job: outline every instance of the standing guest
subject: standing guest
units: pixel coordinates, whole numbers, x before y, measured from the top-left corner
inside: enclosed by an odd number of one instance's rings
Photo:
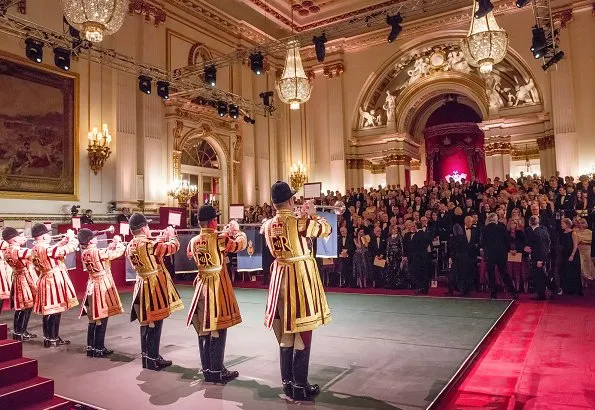
[[[301,216],[294,215],[294,192],[286,182],[277,181],[271,188],[272,201],[277,213],[273,218],[266,221],[261,228],[274,259],[271,269],[272,274],[265,312],[265,326],[269,329],[273,329],[280,347],[280,362],[282,383],[285,394],[295,400],[312,400],[320,391],[319,385],[308,384],[308,371],[313,330],[331,321],[330,311],[315,259],[307,245],[309,238],[329,237],[332,230],[331,224],[317,215],[313,202],[306,202],[301,208]],[[295,309],[296,305],[309,308]]]
[[[579,242],[578,247],[580,258],[582,276],[586,285],[590,284],[595,278],[595,267],[591,258],[592,231],[587,226],[586,220],[582,218],[579,218],[576,223],[575,232]]]
[[[369,253],[368,246],[370,241],[370,237],[366,235],[365,230],[361,228],[356,231],[355,250],[353,262],[353,270],[357,287],[362,288],[367,288],[367,280],[368,274],[372,271],[370,254]]]
[[[19,234],[16,229],[9,227],[2,230],[2,237],[6,245],[3,254],[6,261],[12,270],[13,277],[12,282],[11,305],[15,312],[14,316],[13,339],[22,341],[37,337],[27,331],[28,323],[34,306],[37,293],[37,288],[38,278],[31,263],[31,259],[32,253],[30,249],[22,247],[28,242],[23,233]]]
[[[461,266],[462,268],[459,282],[459,286],[462,296],[467,296],[471,290],[475,283],[477,275],[477,257],[479,256],[480,240],[480,233],[478,229],[473,226],[473,218],[470,216],[466,216],[464,220],[465,248],[465,254],[466,256]]]
[[[508,223],[507,229],[509,249],[507,266],[517,289],[521,288],[522,283],[525,287],[526,292],[528,288],[528,283],[526,275],[525,263],[522,258],[522,254],[525,243],[525,237],[523,229],[519,222],[524,220],[511,218]]]
[[[518,294],[507,271],[507,258],[509,247],[507,240],[507,236],[506,227],[498,222],[498,217],[496,213],[490,213],[487,217],[485,226],[482,233],[481,246],[484,251],[484,256],[486,260],[488,279],[488,284],[490,291],[490,299],[497,299],[497,289],[495,273],[495,269],[497,266],[501,278],[508,292],[516,299]]]
[[[347,227],[344,226],[340,228],[340,236],[338,239],[338,253],[340,262],[341,276],[343,282],[340,287],[344,287],[348,286],[353,287],[355,286],[353,275],[353,260],[356,246],[352,235],[348,235]]]
[[[220,233],[216,232],[219,213],[210,205],[204,205],[199,208],[198,219],[201,229],[199,235],[192,238],[188,245],[187,255],[193,258],[197,266],[198,274],[195,283],[195,291],[186,321],[187,327],[192,323],[198,335],[199,352],[205,381],[225,384],[239,376],[238,371],[229,371],[224,366],[224,359],[227,329],[240,323],[242,319],[225,262],[228,252],[236,253],[245,249],[247,245],[247,238],[245,233],[241,232],[237,221],[231,221],[227,229]]]
[[[572,222],[568,217],[561,220],[561,226],[563,230],[560,243],[562,248],[561,257],[560,282],[560,286],[563,293],[569,295],[583,295],[583,289],[582,287],[580,254],[577,256],[579,240],[577,235],[572,228]]]
[[[105,347],[105,339],[107,328],[108,318],[123,313],[123,308],[111,271],[111,261],[123,256],[126,248],[123,244],[119,235],[114,236],[109,246],[104,249],[98,248],[97,243],[96,232],[85,228],[78,231],[78,240],[82,249],[81,258],[83,265],[89,276],[87,287],[80,311],[79,318],[86,313],[88,318],[87,345],[87,357],[105,357],[110,355],[114,352]]]
[[[34,309],[35,313],[43,315],[44,347],[48,348],[71,344],[69,340],[64,340],[59,337],[59,328],[62,313],[79,304],[78,303],[74,287],[70,279],[64,260],[66,255],[75,251],[79,244],[73,230],[68,230],[66,234],[58,244],[51,246],[50,243],[52,239],[49,231],[45,224],[35,224],[30,231],[35,241],[32,251],[32,261],[39,279]]]
[[[403,288],[405,284],[403,276],[401,274],[401,265],[403,253],[403,247],[402,236],[399,227],[396,225],[390,225],[390,234],[387,240],[387,264],[385,274],[385,287],[390,289]]]
[[[422,231],[418,231],[418,226],[412,222],[409,225],[409,232],[406,233],[403,239],[404,260],[408,263],[409,274],[415,282],[416,294],[427,294],[429,290],[429,284],[430,278],[428,275],[429,270],[426,265],[427,264],[428,254],[427,250],[431,243],[431,237]]]
[[[448,290],[446,294],[448,296],[453,296],[455,291],[460,288],[462,282],[461,277],[464,275],[467,256],[467,242],[464,229],[460,224],[455,224],[453,227],[453,234],[450,238],[448,247],[449,259],[449,263]]]
[[[142,367],[157,371],[169,366],[173,363],[163,358],[159,353],[160,341],[163,321],[173,313],[183,309],[183,303],[164,264],[164,257],[176,253],[180,246],[173,227],[167,227],[158,238],[151,238],[151,232],[148,226],[148,222],[143,214],[136,213],[131,216],[129,221],[130,229],[134,237],[127,246],[126,254],[137,274],[130,317],[131,321],[138,320],[140,327],[142,358]]]
[[[129,222],[130,214],[131,216],[130,208],[126,207],[123,207],[121,212],[117,217],[116,219],[117,223],[127,223]]]
[[[381,287],[382,285],[386,262],[386,257],[387,243],[382,234],[382,230],[378,225],[374,229],[374,236],[371,241],[369,247],[370,256],[373,260],[372,276],[373,286],[375,288]]]
[[[548,279],[546,271],[546,264],[550,250],[550,237],[547,229],[540,225],[540,221],[538,216],[534,215],[530,218],[526,236],[527,238],[527,246],[525,246],[524,251],[530,254],[531,273],[535,281],[536,300],[546,300],[546,285],[552,292],[552,298],[558,292],[553,281]]]
[[[3,252],[4,254],[4,250],[8,248],[8,243],[6,239],[4,239],[5,234],[4,233],[7,229],[12,230],[15,228],[5,228],[2,232],[3,239],[0,243],[0,313],[2,312],[2,308],[5,300],[9,300],[11,293],[11,281],[10,276],[11,272],[5,262]],[[15,329],[16,327],[16,315],[15,317]],[[13,331],[13,337],[14,335],[14,329]]]
[[[91,209],[87,209],[85,212],[85,213],[81,218],[81,224],[93,224],[92,215],[93,213]]]

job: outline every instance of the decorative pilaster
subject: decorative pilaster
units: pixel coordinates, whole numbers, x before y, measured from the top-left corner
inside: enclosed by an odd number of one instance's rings
[[[540,162],[541,174],[547,177],[555,175],[556,168],[555,157],[555,139],[553,135],[547,135],[537,139],[537,143],[539,150],[539,156]]]
[[[181,179],[181,162],[182,152],[174,149],[172,158],[173,164],[173,177],[174,181],[177,180]]]

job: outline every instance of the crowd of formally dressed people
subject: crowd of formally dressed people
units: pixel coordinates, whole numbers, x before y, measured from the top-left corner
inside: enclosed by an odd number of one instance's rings
[[[443,277],[448,279],[448,294],[468,295],[472,291],[486,288],[492,298],[502,289],[516,297],[519,292],[535,292],[538,299],[545,299],[547,287],[552,294],[583,294],[583,288],[593,286],[595,275],[592,245],[592,231],[595,221],[592,212],[595,207],[595,180],[585,176],[578,178],[556,176],[549,178],[522,175],[517,180],[507,177],[490,179],[484,183],[474,180],[432,182],[423,186],[414,185],[405,189],[398,186],[350,189],[346,194],[328,191],[320,200],[321,205],[345,204],[346,210],[338,219],[338,257],[332,265],[324,266],[323,271],[340,273],[340,285],[346,287],[374,287],[414,289],[421,294],[427,294],[433,280]],[[273,216],[272,206],[264,204],[246,209],[244,222],[260,222]]]

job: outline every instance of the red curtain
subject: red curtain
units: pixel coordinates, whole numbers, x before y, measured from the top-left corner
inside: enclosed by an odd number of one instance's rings
[[[455,123],[429,127],[424,130],[426,149],[427,175],[428,181],[434,181],[438,182],[447,178],[445,177],[465,174],[468,181],[472,175],[478,180],[485,183],[487,178],[484,145],[484,133],[476,123]]]

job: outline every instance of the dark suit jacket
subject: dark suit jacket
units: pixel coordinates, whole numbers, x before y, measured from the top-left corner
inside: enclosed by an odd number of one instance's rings
[[[480,233],[479,229],[475,227],[471,227],[471,235],[470,240],[467,240],[466,229],[464,227],[465,232],[464,234],[464,238],[466,246],[466,251],[470,258],[475,258],[479,256],[480,240]]]
[[[371,256],[374,257],[378,256],[382,258],[382,259],[386,259],[387,254],[386,253],[387,247],[387,243],[386,238],[382,237],[380,239],[380,246],[378,246],[377,241],[378,238],[373,235],[372,234],[370,243],[368,248]]]
[[[347,250],[348,258],[352,258],[355,252],[355,246],[354,237],[348,233],[346,237],[345,238],[345,245],[343,245],[343,237],[341,236],[338,237],[338,253],[341,254],[341,253],[345,248],[346,252]],[[345,258],[341,258],[339,259],[343,259]]]
[[[500,258],[506,258],[509,248],[506,227],[500,223],[490,223],[483,228],[481,240],[481,247],[483,248],[485,257],[490,260],[496,260]]]
[[[128,223],[129,218],[125,215],[123,214],[119,214],[116,219],[116,222],[119,223]]]
[[[535,229],[530,227],[526,228],[526,240],[527,246],[531,247],[531,261],[546,261],[550,251],[550,236],[547,229],[543,226],[539,226]]]
[[[427,258],[427,249],[430,244],[432,240],[431,235],[429,235],[425,232],[418,230],[414,235],[410,232],[406,233],[403,239],[403,248],[404,254],[407,258],[411,259],[420,258]]]

